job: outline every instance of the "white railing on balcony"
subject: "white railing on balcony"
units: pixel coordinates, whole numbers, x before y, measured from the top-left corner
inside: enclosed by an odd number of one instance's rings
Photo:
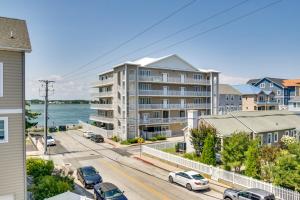
[[[204,104],[206,103],[198,104],[191,103],[189,104],[139,104],[139,108],[140,110],[155,109],[206,109],[210,108],[210,104]]]
[[[203,96],[207,97],[210,96],[210,91],[189,91],[171,90],[139,90],[138,93],[138,95],[145,96],[183,96],[181,97],[189,96],[196,97]]]
[[[168,131],[156,131],[152,132],[146,131],[141,131],[141,135],[144,139],[148,139],[158,136],[158,135],[168,137],[172,137],[172,131],[170,130],[166,130]]]
[[[112,91],[107,91],[109,92],[101,92],[91,93],[91,96],[94,97],[108,97],[113,95]]]
[[[276,101],[256,101],[256,104],[261,105],[278,105],[278,102]]]
[[[139,119],[139,124],[163,124],[180,123],[185,123],[187,122],[187,118],[185,117],[171,117],[167,118],[157,118]]]
[[[100,80],[92,82],[91,85],[93,87],[101,87],[103,85],[113,84],[113,78],[107,78],[109,79]]]
[[[90,120],[95,121],[109,123],[113,123],[113,118],[111,117],[102,116],[96,115],[91,115],[90,118]]]
[[[90,104],[90,108],[93,109],[102,109],[107,110],[108,109],[112,109],[112,104]]]
[[[165,79],[164,80],[162,76],[139,76],[139,81],[152,82],[161,82],[170,83],[187,84],[194,84],[209,85],[210,83],[210,81],[202,79],[195,79],[187,78],[181,79],[181,77],[168,77]]]

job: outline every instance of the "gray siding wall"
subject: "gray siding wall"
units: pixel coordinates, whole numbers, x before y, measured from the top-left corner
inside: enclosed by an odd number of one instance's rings
[[[0,110],[5,109],[22,109],[23,113],[15,114],[0,114],[0,117],[8,117],[8,143],[0,143],[0,195],[13,194],[16,200],[24,200],[25,198],[26,185],[25,178],[25,151],[24,130],[24,97],[25,99],[24,90],[24,53],[20,52],[0,51],[0,61],[3,65],[4,88],[3,97],[0,97]]]

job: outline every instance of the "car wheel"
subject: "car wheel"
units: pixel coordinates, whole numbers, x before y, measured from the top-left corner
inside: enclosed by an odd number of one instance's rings
[[[169,176],[169,181],[170,183],[174,183],[173,177],[171,176]]]
[[[186,186],[186,187],[190,192],[192,189],[192,188],[191,184],[188,183]]]
[[[84,188],[87,188],[87,185],[84,181],[83,184]]]

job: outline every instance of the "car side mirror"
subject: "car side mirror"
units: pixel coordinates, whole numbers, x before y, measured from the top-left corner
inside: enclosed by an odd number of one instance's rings
[[[124,192],[126,191],[122,191],[122,194],[126,193]]]

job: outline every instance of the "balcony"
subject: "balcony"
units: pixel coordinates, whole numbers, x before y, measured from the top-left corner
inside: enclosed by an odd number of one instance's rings
[[[91,87],[97,88],[95,87],[100,87],[108,85],[112,85],[113,83],[113,78],[107,78],[109,79],[99,80],[91,83]]]
[[[105,116],[93,115],[91,115],[89,119],[92,121],[94,121],[106,123],[113,123],[113,119],[115,118]]]
[[[139,104],[139,109],[142,110],[156,110],[166,109],[171,110],[188,109],[206,109],[210,108],[210,104],[209,103],[205,104],[206,103],[200,104],[196,104],[190,103],[192,104]]]
[[[210,81],[203,79],[195,79],[187,78],[181,79],[181,77],[170,77],[164,78],[161,76],[139,76],[139,78],[138,78],[140,82],[147,82],[162,83],[179,84],[189,84],[196,85],[194,84],[201,85],[210,85]]]
[[[153,118],[143,119],[139,119],[139,125],[143,125],[156,124],[164,124],[181,123],[185,123],[187,122],[187,118],[185,117],[171,117],[169,118]]]
[[[101,92],[91,93],[91,96],[95,98],[106,97],[112,97],[113,95],[112,91],[107,91],[109,92]]]
[[[112,104],[90,104],[90,108],[92,109],[107,110],[112,110],[113,108]]]
[[[189,91],[171,90],[139,90],[138,93],[138,95],[143,96],[162,96],[179,97],[209,97],[210,95],[210,91]]]
[[[274,106],[278,105],[278,102],[276,101],[256,101],[257,106],[258,105],[262,105],[263,107],[263,105]]]

